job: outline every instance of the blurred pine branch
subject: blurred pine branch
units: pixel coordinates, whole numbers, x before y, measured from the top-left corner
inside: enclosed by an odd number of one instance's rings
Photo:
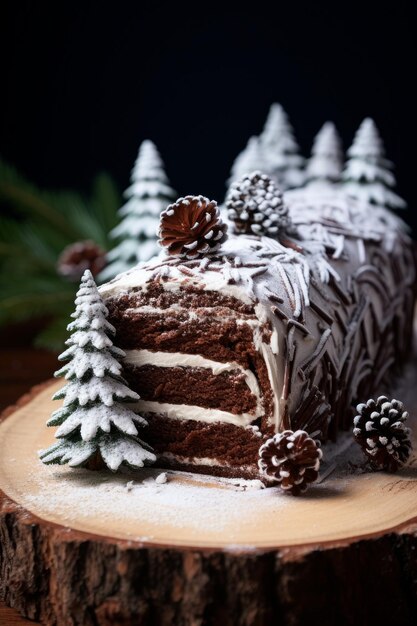
[[[88,197],[73,191],[54,191],[40,190],[20,174],[10,165],[0,159],[0,205],[3,213],[0,219],[0,325],[37,318],[48,320],[45,327],[34,339],[35,345],[55,350],[60,350],[66,337],[66,326],[73,308],[74,295],[78,286],[61,277],[57,271],[58,258],[65,247],[79,241],[91,240],[107,251],[110,245],[108,234],[117,222],[116,212],[121,203],[120,196],[112,179],[106,174],[99,174],[94,180]]]

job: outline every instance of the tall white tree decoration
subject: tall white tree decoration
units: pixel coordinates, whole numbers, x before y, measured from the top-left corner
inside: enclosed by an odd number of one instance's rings
[[[264,159],[262,150],[259,139],[258,137],[254,136],[249,139],[246,147],[244,149],[236,158],[232,166],[231,173],[228,183],[230,184],[235,181],[239,180],[248,174],[254,171],[264,171],[267,167]]]
[[[315,137],[312,149],[312,154],[307,163],[306,170],[306,180],[307,186],[319,186],[338,183],[341,181],[343,166],[343,159],[342,154],[341,141],[335,126],[332,122],[326,122]]]
[[[160,249],[157,242],[157,231],[162,210],[176,198],[176,193],[171,187],[165,172],[163,163],[156,147],[152,141],[146,139],[140,146],[138,156],[132,171],[131,180],[132,184],[123,194],[129,200],[118,210],[122,221],[111,231],[110,236],[119,242],[107,255],[108,265],[99,276],[100,281],[108,280],[120,273],[128,270],[141,261],[146,261],[159,253]]]
[[[393,209],[406,208],[406,202],[391,190],[397,184],[392,170],[394,165],[385,158],[385,152],[382,140],[374,121],[370,118],[366,118],[362,123],[357,131],[352,145],[347,152],[348,158],[343,174],[344,188],[347,193],[361,201]]]
[[[304,182],[304,159],[299,153],[299,147],[294,137],[294,133],[292,127],[284,110],[280,104],[274,103],[271,107],[263,130],[260,136],[260,141],[265,161],[267,165],[266,173],[275,180],[279,187],[283,190],[300,187]]]
[[[45,464],[67,464],[72,467],[83,466],[94,468],[104,465],[115,471],[123,464],[136,468],[155,461],[155,454],[138,438],[138,427],[147,426],[147,421],[126,405],[139,400],[139,395],[129,389],[121,374],[122,368],[119,360],[125,356],[124,352],[113,345],[114,327],[107,321],[108,311],[99,293],[90,271],[86,270],[82,278],[80,287],[75,300],[76,308],[73,321],[68,326],[71,335],[67,342],[68,347],[58,359],[70,361],[55,373],[56,377],[63,376],[69,382],[54,395],[54,399],[63,399],[63,406],[53,413],[46,425],[58,427],[55,435],[59,441],[38,454]]]

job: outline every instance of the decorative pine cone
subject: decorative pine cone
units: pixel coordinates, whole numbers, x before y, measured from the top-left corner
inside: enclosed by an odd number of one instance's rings
[[[203,196],[188,196],[179,199],[170,205],[161,214],[159,234],[159,243],[167,248],[168,254],[193,259],[215,251],[227,239],[227,225],[223,223],[216,201],[211,201]]]
[[[234,223],[234,231],[239,234],[249,234],[273,236],[285,233],[290,223],[290,219],[288,215],[288,208],[284,205],[281,191],[269,177],[258,170],[245,176],[231,185],[226,200],[226,204],[229,219]]]
[[[358,414],[354,419],[354,426],[353,433],[356,440],[369,458],[374,469],[383,469],[389,471],[396,471],[406,462],[410,455],[411,450],[410,429],[405,426],[404,422],[408,417],[408,413],[404,409],[402,402],[394,399],[389,401],[387,397],[381,396],[376,400],[370,399],[365,403],[356,406]]]
[[[62,252],[57,262],[57,270],[60,275],[72,282],[79,282],[86,269],[89,269],[94,277],[106,266],[106,259],[105,252],[96,244],[92,241],[88,240],[74,243],[66,247]]]
[[[314,440],[304,430],[285,430],[269,439],[260,447],[258,464],[261,474],[277,482],[283,490],[290,492],[294,495],[298,495],[307,489],[308,483],[316,482],[322,454],[319,442]]]

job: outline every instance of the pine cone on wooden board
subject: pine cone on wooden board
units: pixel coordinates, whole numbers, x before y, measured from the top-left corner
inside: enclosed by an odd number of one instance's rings
[[[357,406],[358,415],[354,419],[354,426],[353,433],[356,441],[360,445],[375,469],[384,469],[388,471],[396,471],[406,462],[410,455],[412,446],[410,436],[410,429],[405,426],[405,422],[408,417],[408,413],[404,409],[402,402],[394,399],[390,400],[385,396],[379,396],[377,400],[369,399],[366,403],[362,403]]]
[[[294,495],[298,495],[307,489],[308,484],[317,481],[322,453],[319,443],[310,437],[306,431],[300,430],[295,431],[285,430],[269,439],[260,447],[258,464],[261,474],[270,480],[279,484],[282,489]]]

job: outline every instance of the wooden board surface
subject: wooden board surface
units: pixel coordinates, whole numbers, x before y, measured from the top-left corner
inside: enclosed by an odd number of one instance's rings
[[[253,490],[246,482],[239,485],[205,477],[201,478],[169,472],[167,484],[159,485],[153,480],[158,474],[158,470],[120,474],[90,472],[57,466],[45,466],[38,461],[37,451],[53,442],[54,429],[45,428],[45,419],[59,403],[51,401],[51,394],[63,383],[59,381],[43,390],[27,404],[17,410],[0,424],[0,448],[4,451],[0,460],[0,489],[10,498],[38,517],[62,526],[100,536],[152,545],[215,548],[265,549],[348,541],[400,528],[417,521],[417,462],[414,456],[408,467],[395,475],[379,472],[358,474],[335,472],[301,498],[289,497],[278,489]],[[345,453],[345,457],[356,453],[354,448]]]

